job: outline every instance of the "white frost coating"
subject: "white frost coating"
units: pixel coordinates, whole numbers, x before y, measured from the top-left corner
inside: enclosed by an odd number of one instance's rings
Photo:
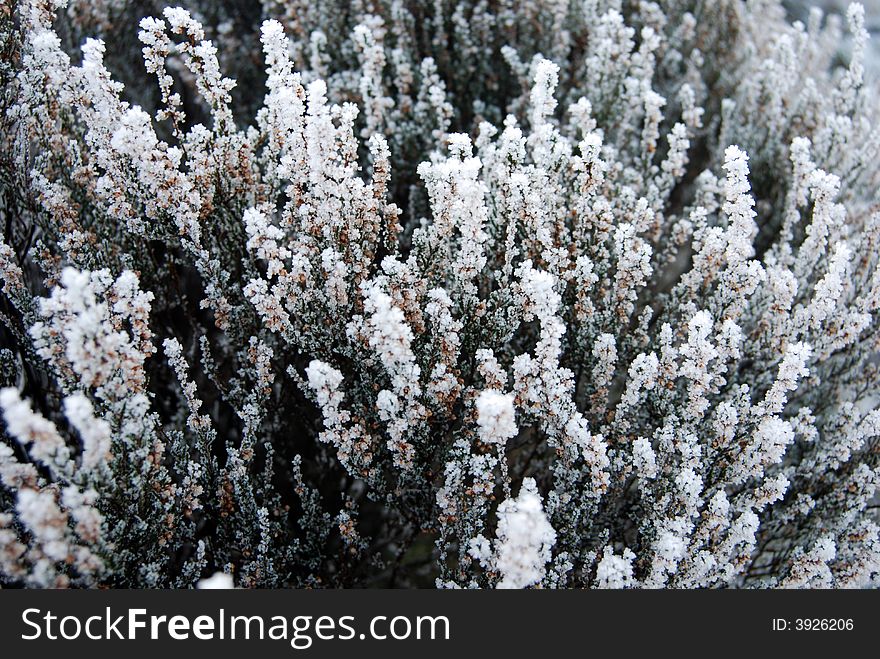
[[[638,474],[644,478],[651,479],[655,478],[658,474],[658,470],[656,460],[656,456],[650,441],[646,438],[640,437],[633,440],[633,464]]]
[[[550,524],[543,509],[541,500],[534,478],[524,478],[519,495],[516,499],[507,499],[499,506],[496,548],[496,567],[503,576],[497,587],[503,589],[520,589],[538,584],[545,575],[545,567],[551,556],[551,551],[556,539],[556,532]]]
[[[32,410],[28,402],[21,399],[16,389],[9,387],[0,390],[0,407],[7,430],[16,440],[29,449],[31,456],[36,460],[59,474],[69,474],[72,468],[69,449],[54,424]]]
[[[86,396],[75,392],[64,400],[64,411],[67,418],[76,429],[83,441],[82,469],[90,470],[107,461],[111,454],[112,432],[110,426],[104,419],[95,417],[93,406]]]
[[[477,422],[480,432],[480,437],[484,442],[503,445],[509,439],[515,436],[518,431],[515,421],[514,401],[513,396],[493,390],[484,390],[477,398],[476,405],[478,416]]]
[[[213,589],[234,589],[235,587],[232,575],[222,572],[216,572],[209,577],[199,580],[196,585],[196,589],[204,589],[208,590]]]
[[[611,547],[606,547],[602,557],[597,566],[596,580],[598,588],[609,589],[621,589],[634,586],[637,582],[633,573],[633,562],[636,555],[628,548],[624,548],[622,555],[616,555]]]

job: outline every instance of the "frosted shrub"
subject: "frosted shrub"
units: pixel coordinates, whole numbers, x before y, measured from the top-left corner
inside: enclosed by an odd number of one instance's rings
[[[33,586],[234,587],[410,586],[473,587],[862,587],[877,583],[880,539],[876,515],[880,429],[880,236],[877,89],[865,76],[863,8],[788,25],[781,7],[771,0],[506,2],[189,2],[144,16],[143,3],[15,0],[0,8],[0,227],[0,584]]]

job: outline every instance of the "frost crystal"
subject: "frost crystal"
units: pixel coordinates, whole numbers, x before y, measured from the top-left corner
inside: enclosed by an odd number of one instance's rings
[[[556,540],[556,533],[548,521],[543,509],[541,499],[534,479],[527,478],[523,481],[518,498],[505,500],[499,507],[498,512],[499,519],[497,532],[495,565],[503,577],[496,586],[503,589],[522,588],[538,584],[545,575],[545,566],[551,558],[551,551]]]

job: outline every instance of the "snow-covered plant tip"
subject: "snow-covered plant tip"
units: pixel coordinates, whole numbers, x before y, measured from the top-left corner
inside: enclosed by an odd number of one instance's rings
[[[291,0],[185,2],[183,7],[119,0],[13,0],[0,7],[0,283],[0,585],[44,587],[339,587],[863,587],[877,584],[880,556],[875,492],[880,476],[880,140],[876,86],[865,78],[866,27],[863,7],[794,24],[772,0],[531,0],[527,1]]]

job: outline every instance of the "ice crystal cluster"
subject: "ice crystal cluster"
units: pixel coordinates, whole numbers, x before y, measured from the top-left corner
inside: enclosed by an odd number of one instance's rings
[[[866,27],[863,7],[790,24],[780,3],[769,0],[340,0],[182,1],[183,7],[119,0],[11,0],[0,7],[0,283],[0,584],[39,587],[385,587],[864,587],[877,583],[880,558],[875,492],[880,476],[880,182],[877,86],[865,77]]]

